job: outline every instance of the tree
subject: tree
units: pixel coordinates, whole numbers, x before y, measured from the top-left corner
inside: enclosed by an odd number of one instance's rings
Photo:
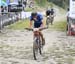
[[[69,0],[48,0],[46,1],[51,2],[63,8],[64,8],[68,7],[69,3]]]

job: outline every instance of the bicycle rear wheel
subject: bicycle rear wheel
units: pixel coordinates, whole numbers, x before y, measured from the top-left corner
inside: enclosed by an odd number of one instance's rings
[[[51,26],[53,23],[53,19],[55,18],[51,17]]]
[[[41,52],[42,46],[41,39],[40,38],[36,38],[35,40],[34,38],[33,49],[33,55],[35,60],[37,60],[36,56],[37,56],[39,50],[40,56],[42,53],[42,50]]]
[[[40,56],[42,53],[42,49],[41,51],[42,47],[42,44],[40,39],[38,46],[39,46],[39,50]]]
[[[34,39],[33,46],[33,52],[34,60],[37,60],[36,56],[38,53],[39,45],[38,47],[39,39],[35,37]]]

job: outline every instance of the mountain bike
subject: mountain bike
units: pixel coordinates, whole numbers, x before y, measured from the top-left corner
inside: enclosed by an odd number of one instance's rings
[[[34,35],[33,42],[33,52],[34,60],[37,60],[36,56],[39,52],[41,56],[42,52],[42,47],[43,49],[42,40],[42,39],[39,33],[39,31],[43,30],[44,29],[46,29],[46,27],[44,28],[40,28],[42,29],[37,28],[29,29],[31,28],[25,28],[26,30],[33,31]]]
[[[51,26],[53,23],[54,19],[54,15],[51,15],[50,18]]]
[[[46,22],[47,28],[49,28],[50,18],[50,16],[47,16]]]
[[[47,15],[46,23],[48,29],[49,27],[50,22],[52,26],[53,22],[53,18],[54,19],[53,15],[49,15],[48,17]]]

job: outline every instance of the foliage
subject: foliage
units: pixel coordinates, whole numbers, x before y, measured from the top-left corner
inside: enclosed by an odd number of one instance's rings
[[[63,8],[67,8],[69,4],[69,0],[48,0],[46,1],[51,2]]]
[[[21,20],[13,24],[8,26],[8,29],[21,30],[22,30],[27,27],[29,27],[29,19],[24,19],[26,20]],[[66,21],[57,21],[59,22],[54,22],[54,24],[52,26],[51,24],[49,29],[62,31],[66,31]],[[44,25],[45,25],[45,24],[44,23]]]
[[[54,24],[52,25],[50,25],[50,29],[62,31],[66,31],[66,21],[57,21],[59,22],[54,22]]]
[[[38,5],[41,6],[45,6],[47,1],[48,0],[35,0]]]
[[[8,29],[21,30],[22,30],[27,27],[29,27],[29,20],[27,19],[23,20],[20,20],[13,24],[8,26]]]

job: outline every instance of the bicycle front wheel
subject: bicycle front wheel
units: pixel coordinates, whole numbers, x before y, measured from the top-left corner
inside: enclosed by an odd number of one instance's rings
[[[33,52],[34,60],[37,60],[36,56],[38,53],[39,46],[38,45],[38,40],[35,36],[33,44]]]
[[[35,61],[37,59],[36,56],[38,54],[38,50],[41,55],[42,53],[41,48],[42,48],[41,44],[42,46],[40,37],[35,39],[34,38],[33,49],[33,54]]]

